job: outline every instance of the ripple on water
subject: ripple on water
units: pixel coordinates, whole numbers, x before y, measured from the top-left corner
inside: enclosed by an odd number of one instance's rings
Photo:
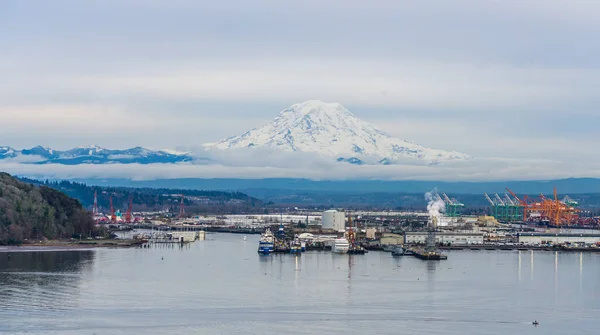
[[[497,252],[451,252],[446,262],[424,262],[410,257],[394,258],[388,253],[372,252],[362,256],[347,256],[321,252],[306,253],[297,258],[290,255],[259,257],[256,253],[256,235],[243,242],[237,235],[218,234],[213,240],[197,242],[186,248],[168,247],[145,249],[118,249],[87,252],[25,253],[13,256],[10,262],[0,256],[0,321],[0,332],[21,332],[35,334],[81,334],[84,328],[88,334],[196,334],[200,333],[255,334],[319,334],[323,333],[366,334],[428,333],[435,334],[534,334],[543,329],[545,335],[591,333],[596,331],[596,315],[600,309],[598,279],[600,264],[597,257],[564,254],[556,260],[553,253],[534,253],[535,268],[528,253],[519,263],[517,253]],[[536,318],[541,324],[537,328],[530,325]]]

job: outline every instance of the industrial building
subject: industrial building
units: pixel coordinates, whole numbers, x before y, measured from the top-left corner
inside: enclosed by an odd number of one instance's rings
[[[443,232],[436,232],[436,243],[443,244],[457,244],[461,245],[472,244],[483,244],[483,233],[465,233]],[[427,232],[406,232],[404,238],[404,243],[409,244],[425,244],[428,234]]]
[[[203,231],[173,231],[169,233],[169,234],[173,240],[176,240],[182,242],[193,242],[198,239],[201,240],[205,240],[206,233]]]
[[[329,210],[322,213],[322,229],[328,229],[333,230],[337,232],[341,232],[345,231],[346,220],[344,212],[340,212],[336,210]]]
[[[559,244],[572,243],[595,244],[600,243],[600,234],[568,234],[554,233],[556,234],[548,233],[518,233],[518,242],[520,243],[537,245],[538,244]]]
[[[366,238],[369,239],[375,239],[376,237],[377,229],[375,228],[367,228],[366,231]]]
[[[387,233],[383,233],[381,238],[380,239],[380,244],[383,245],[398,245],[403,244],[404,240],[403,236],[399,234]]]

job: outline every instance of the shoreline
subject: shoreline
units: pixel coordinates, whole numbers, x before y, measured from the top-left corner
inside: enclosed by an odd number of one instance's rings
[[[79,251],[92,250],[102,248],[129,248],[137,246],[140,242],[132,240],[118,240],[104,240],[82,241],[77,241],[67,240],[69,241],[52,240],[40,243],[32,243],[17,245],[0,245],[0,253],[17,252],[55,251]]]

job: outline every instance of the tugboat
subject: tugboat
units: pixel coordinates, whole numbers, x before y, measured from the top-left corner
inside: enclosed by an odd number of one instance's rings
[[[270,229],[271,228],[266,228],[265,232],[262,234],[259,243],[258,252],[267,255],[271,253],[274,249],[274,241],[275,239],[273,234]]]
[[[352,219],[351,215],[348,219],[349,226],[350,226],[348,231],[347,234],[347,239],[349,243],[348,254],[361,255],[366,253],[367,251],[361,246],[357,243],[356,238],[356,232],[355,234],[356,227],[352,227]]]
[[[300,253],[304,251],[302,247],[302,243],[300,241],[298,237],[298,235],[295,235],[294,239],[291,243],[290,248],[290,253]]]

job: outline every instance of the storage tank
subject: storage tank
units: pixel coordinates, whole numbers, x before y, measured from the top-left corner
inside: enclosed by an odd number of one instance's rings
[[[334,224],[333,229],[338,232],[344,232],[346,229],[346,220],[345,213],[343,212],[336,212],[335,215],[334,220]]]
[[[322,213],[322,229],[334,229],[334,225],[335,217],[338,212],[335,210],[328,210]]]

